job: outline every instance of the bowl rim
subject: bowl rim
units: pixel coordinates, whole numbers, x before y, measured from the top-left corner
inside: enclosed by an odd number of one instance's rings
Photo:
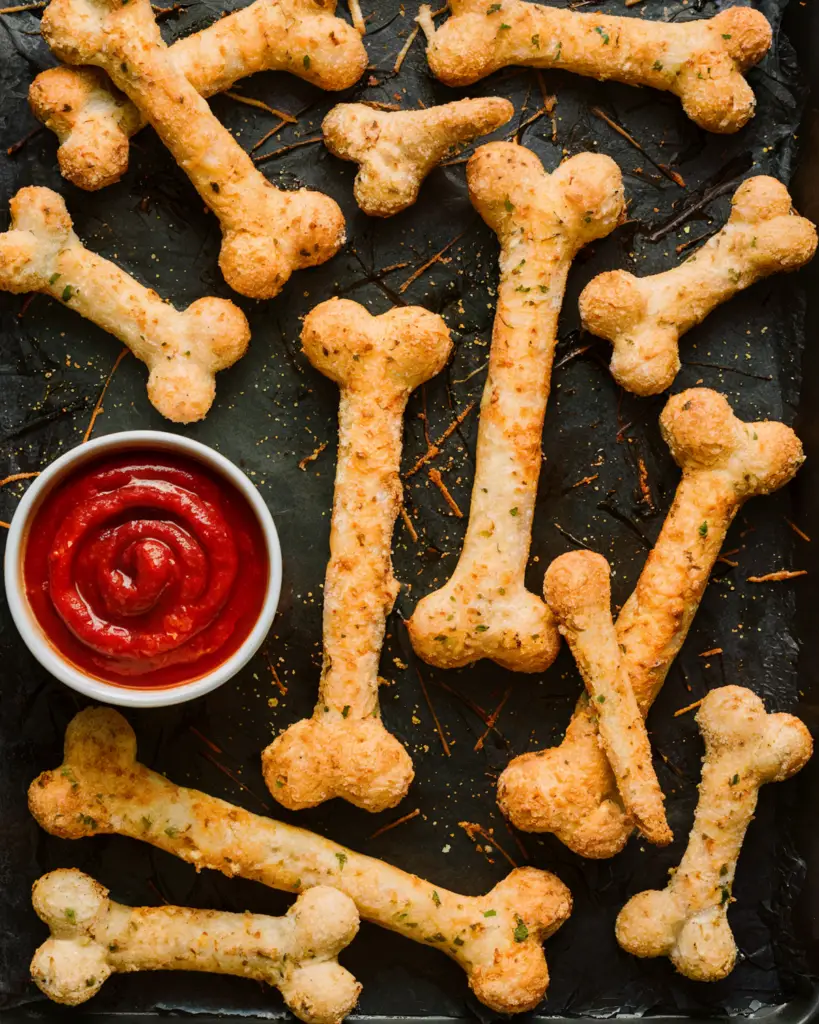
[[[126,430],[112,433],[78,445],[51,462],[30,485],[14,513],[8,533],[4,561],[4,580],[7,602],[19,634],[33,656],[50,674],[78,692],[107,704],[130,707],[161,707],[182,703],[213,691],[237,674],[259,649],[272,625],[279,602],[282,578],[282,560],[279,538],[273,518],[256,486],[244,472],[225,456],[199,441],[164,431],[148,430]],[[194,458],[231,483],[247,500],[258,520],[265,540],[269,569],[264,601],[255,625],[242,644],[230,657],[210,671],[189,682],[143,689],[123,687],[93,678],[72,664],[48,639],[27,600],[23,583],[22,558],[28,527],[34,514],[48,494],[83,463],[99,457],[104,452],[124,451],[137,448],[150,448],[181,453]]]

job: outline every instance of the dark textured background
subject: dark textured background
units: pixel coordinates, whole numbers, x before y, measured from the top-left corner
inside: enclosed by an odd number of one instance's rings
[[[444,757],[400,617],[452,572],[465,530],[421,471],[408,482],[405,499],[420,540],[397,525],[394,566],[403,585],[382,660],[384,720],[413,753],[418,777],[400,808],[374,817],[338,802],[293,816],[275,806],[260,781],[259,752],[274,733],[312,710],[319,672],[321,594],[332,500],[337,392],[299,353],[299,317],[331,294],[346,295],[380,313],[396,302],[421,303],[445,316],[457,345],[445,372],[411,399],[407,419],[405,468],[426,450],[423,413],[433,440],[483,388],[497,277],[497,242],[468,203],[462,163],[433,172],[417,205],[391,221],[368,220],[351,199],[355,166],[337,161],[318,143],[299,147],[260,165],[277,184],[316,186],[340,201],[348,220],[348,246],[329,265],[296,275],[278,300],[258,304],[230,294],[218,272],[219,227],[149,129],[132,144],[130,171],[120,184],[88,195],[61,181],[55,166],[55,137],[43,130],[0,164],[0,219],[7,226],[7,199],[23,184],[44,184],[63,192],[81,239],[181,306],[204,294],[231,295],[250,316],[254,339],[248,356],[218,379],[218,399],[206,422],[184,429],[245,467],[268,502],[280,532],[286,573],[280,610],[267,647],[233,683],[187,706],[127,714],[139,733],[141,759],[173,779],[298,823],[465,893],[484,892],[509,869],[502,855],[480,853],[457,823],[466,819],[488,829],[513,859],[556,871],[574,892],[576,912],[546,949],[553,977],[544,1014],[605,1017],[620,1012],[745,1013],[805,993],[813,916],[804,900],[793,917],[805,871],[789,826],[796,819],[803,849],[813,853],[804,782],[765,790],[741,859],[730,916],[744,959],[729,979],[710,987],[682,980],[665,961],[638,961],[617,949],[613,919],[631,893],[664,883],[667,869],[677,863],[692,819],[701,748],[692,715],[671,714],[726,681],[751,686],[776,710],[794,706],[799,688],[794,607],[806,583],[753,586],[745,576],[809,564],[811,549],[788,528],[786,516],[812,534],[787,492],[747,505],[726,541],[738,568],[719,563],[687,642],[651,715],[650,726],[676,844],[659,852],[636,840],[614,861],[583,862],[550,837],[512,836],[494,804],[494,780],[512,755],[559,740],[581,684],[566,652],[545,677],[514,676],[488,664],[445,674],[419,666],[453,752]],[[599,148],[622,166],[629,202],[629,222],[579,256],[570,276],[548,414],[529,585],[539,591],[547,561],[581,542],[612,559],[616,602],[628,595],[673,495],[678,475],[656,428],[664,398],[639,399],[619,391],[606,371],[607,345],[579,334],[576,300],[583,285],[602,269],[623,266],[643,275],[676,265],[676,247],[720,226],[738,181],[756,172],[791,178],[805,90],[790,44],[778,31],[782,1],[762,0],[776,33],[772,54],[750,75],[759,103],[756,119],[735,137],[708,136],[686,119],[674,97],[544,71],[545,88],[556,95],[556,144],[546,115],[519,133],[551,171],[566,154]],[[25,789],[36,772],[59,763],[63,730],[83,699],[49,678],[23,647],[4,605],[0,607],[0,1009],[59,1014],[27,981],[27,960],[45,932],[28,905],[29,884],[43,871],[72,864],[92,873],[126,903],[170,903],[282,913],[289,898],[252,883],[203,874],[163,853],[116,836],[61,842],[40,831],[26,814]],[[81,439],[120,346],[116,341],[47,298],[0,295],[0,474],[39,469]],[[804,276],[766,280],[719,310],[682,342],[683,368],[673,390],[701,383],[726,393],[740,416],[795,421],[806,292]],[[363,0],[371,68],[348,96],[327,95],[285,75],[261,74],[240,89],[300,117],[258,153],[316,137],[322,116],[340,97],[427,105],[467,95],[500,94],[514,100],[517,118],[495,137],[506,137],[542,106],[536,74],[510,69],[468,90],[449,90],[430,79],[419,38],[396,77],[390,73],[417,4]],[[437,953],[368,925],[342,958],[364,984],[359,1012],[371,1015],[489,1015],[469,997],[461,970]],[[285,1013],[278,994],[239,979],[165,974],[112,979],[86,1011],[176,1011],[274,1017]],[[37,11],[0,17],[0,152],[36,127],[25,98],[33,74],[54,62],[39,36]],[[175,430],[146,401],[144,367],[129,356],[114,375],[95,434],[137,427]],[[464,512],[468,509],[477,421],[475,408],[435,462]],[[584,8],[677,22],[718,13],[720,3],[647,1],[627,11],[615,0]],[[268,115],[220,96],[212,107],[247,148],[273,126]],[[224,8],[213,0],[195,0],[162,21],[167,39],[207,26]],[[510,689],[510,695],[481,752],[472,749],[485,727],[474,705],[490,713]],[[595,104],[627,129],[646,149],[641,154],[589,111]],[[0,519],[12,516],[24,484],[0,489]],[[447,254],[401,293],[411,273],[457,237]],[[373,840],[371,832],[417,807],[423,814]],[[656,164],[668,164],[684,177],[685,188],[660,174]],[[640,496],[639,460],[649,472],[650,502]],[[328,448],[302,472],[297,462],[325,441]],[[806,601],[800,630],[815,629],[814,606]],[[269,656],[289,691],[284,697],[272,683]],[[698,654],[716,646],[724,655],[703,660]],[[810,659],[804,678],[811,683],[818,671]]]

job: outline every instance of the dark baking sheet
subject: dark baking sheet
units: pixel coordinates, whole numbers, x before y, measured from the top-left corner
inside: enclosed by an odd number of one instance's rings
[[[810,567],[817,559],[789,528],[787,518],[813,534],[819,513],[819,482],[808,465],[795,489],[747,505],[725,543],[739,565],[718,564],[693,628],[649,720],[677,843],[659,853],[636,840],[613,861],[583,862],[550,836],[512,835],[493,801],[495,779],[512,755],[559,740],[581,684],[566,652],[544,677],[515,676],[488,664],[444,674],[415,662],[401,620],[455,565],[464,529],[422,472],[409,481],[405,495],[420,541],[397,526],[394,567],[404,586],[391,620],[381,671],[394,685],[381,691],[386,724],[409,745],[417,778],[401,807],[374,817],[338,802],[294,816],[276,806],[260,781],[259,752],[274,733],[312,709],[319,672],[321,598],[333,484],[337,392],[299,353],[299,317],[330,294],[350,296],[380,313],[396,302],[421,303],[445,315],[457,344],[448,369],[409,402],[404,463],[409,468],[455,416],[482,392],[493,313],[497,244],[468,202],[462,164],[433,172],[416,207],[385,223],[366,219],[351,200],[354,166],[335,161],[320,144],[301,145],[261,165],[277,184],[318,186],[339,200],[348,219],[349,244],[329,265],[297,275],[273,303],[253,303],[229,293],[217,270],[218,227],[150,130],[134,141],[126,179],[101,193],[84,194],[59,179],[53,136],[43,130],[0,164],[1,226],[7,225],[7,198],[23,184],[44,184],[63,192],[82,240],[182,306],[203,294],[230,295],[252,319],[252,351],[219,379],[217,403],[205,422],[185,430],[247,468],[268,502],[280,532],[286,570],[281,606],[267,649],[233,682],[193,704],[128,714],[139,735],[141,759],[176,780],[309,827],[457,890],[478,894],[492,886],[510,868],[502,854],[476,849],[458,822],[481,824],[513,860],[553,870],[573,889],[573,918],[546,947],[553,980],[541,1013],[555,1017],[753,1014],[788,1023],[813,1017],[812,973],[819,964],[815,887],[805,886],[806,864],[817,859],[814,774],[764,791],[742,855],[730,917],[744,958],[726,982],[708,986],[681,980],[666,961],[638,961],[617,949],[613,919],[631,893],[662,882],[679,857],[692,819],[701,749],[692,715],[671,714],[726,681],[751,686],[776,710],[796,705],[814,726],[819,667],[814,653],[815,607],[810,581],[754,587],[744,577],[782,567]],[[630,202],[628,223],[580,255],[569,278],[547,424],[529,583],[537,591],[549,559],[581,542],[613,560],[615,600],[626,599],[670,502],[678,476],[656,427],[664,399],[641,400],[620,392],[606,371],[607,346],[579,334],[576,300],[582,286],[599,270],[622,265],[644,275],[675,265],[677,248],[722,223],[735,184],[753,172],[791,178],[806,87],[788,40],[778,31],[783,2],[759,4],[776,28],[773,52],[750,76],[760,102],[756,119],[736,137],[707,136],[686,119],[674,97],[544,71],[545,89],[557,96],[557,143],[547,116],[530,123],[519,136],[552,170],[564,154],[596,147],[621,163]],[[34,774],[59,762],[64,727],[84,700],[48,677],[20,642],[4,605],[0,610],[0,1011],[9,1021],[64,1014],[28,983],[27,962],[45,932],[27,900],[32,879],[55,866],[79,866],[108,885],[117,900],[281,913],[289,899],[258,885],[194,870],[160,851],[114,836],[67,843],[45,835],[27,816],[24,791]],[[117,342],[48,299],[0,295],[0,434],[2,474],[37,469],[80,440],[118,351]],[[673,390],[699,383],[725,391],[740,416],[795,421],[811,271],[762,283],[717,311],[682,343],[684,365]],[[342,959],[365,985],[358,1012],[371,1017],[445,1018],[492,1015],[469,996],[461,970],[435,952],[367,924]],[[513,100],[522,126],[542,104],[535,73],[510,69],[468,90],[449,90],[430,79],[419,39],[396,77],[390,71],[415,14],[415,2],[364,0],[371,68],[349,97],[412,106],[469,95],[502,94]],[[279,994],[242,980],[189,974],[115,977],[82,1015],[197,1014],[204,1022],[224,1014],[266,1019],[286,1015]],[[0,17],[0,152],[37,128],[25,100],[32,75],[53,62],[38,35],[37,11]],[[242,84],[242,91],[301,116],[263,151],[316,137],[323,114],[338,100],[293,79],[266,73]],[[113,377],[95,434],[140,426],[174,430],[146,402],[144,368],[129,356]],[[477,421],[474,409],[436,461],[460,506],[468,508]],[[612,0],[591,9],[678,21],[718,12],[721,3],[648,0],[629,10]],[[272,126],[267,116],[221,96],[213,107],[247,147]],[[168,39],[205,26],[230,3],[194,0],[162,22]],[[819,452],[815,385],[806,389],[802,429],[810,451]],[[589,111],[597,104],[645,147],[640,153]],[[418,679],[419,668],[453,753],[445,757]],[[794,10],[794,33],[810,60],[810,10]],[[509,696],[481,751],[472,750],[486,728],[473,704],[489,713]],[[10,519],[24,484],[0,488],[0,519]],[[805,173],[799,202],[819,220],[819,192]],[[372,840],[373,831],[417,808],[422,814]],[[402,291],[410,275],[451,242],[445,256]],[[325,441],[328,447],[302,472],[297,462]],[[665,163],[684,176],[684,189],[656,170]],[[638,487],[640,460],[648,471],[650,499]],[[273,684],[268,657],[289,691],[284,697]],[[704,660],[698,653],[719,646],[724,654]],[[819,379],[812,352],[808,382]]]

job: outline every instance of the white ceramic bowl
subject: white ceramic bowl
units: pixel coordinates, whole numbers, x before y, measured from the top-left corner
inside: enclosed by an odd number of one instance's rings
[[[272,625],[279,598],[282,574],[281,550],[274,522],[259,492],[246,475],[224,456],[203,444],[185,437],[163,432],[139,430],[111,434],[78,446],[58,458],[32,482],[14,514],[8,534],[4,565],[5,590],[13,619],[27,647],[44,668],[73,689],[102,702],[123,706],[142,707],[166,706],[187,701],[214,690],[234,676],[258,650]],[[231,483],[246,499],[257,517],[265,538],[269,567],[269,577],[263,605],[255,626],[243,643],[228,659],[211,671],[191,681],[166,687],[131,688],[110,684],[89,676],[69,662],[49,641],[28,603],[23,582],[22,561],[29,523],[47,494],[82,464],[105,455],[119,454],[132,449],[150,449],[180,454],[199,462]]]

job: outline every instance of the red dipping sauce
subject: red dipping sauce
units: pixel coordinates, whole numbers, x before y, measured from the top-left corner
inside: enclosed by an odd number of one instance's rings
[[[233,484],[194,460],[149,449],[82,464],[44,498],[29,527],[23,560],[23,582],[32,611],[53,646],[80,670],[107,683],[134,688],[168,687],[197,679],[219,666],[238,650],[255,626],[265,600],[269,569],[264,533],[250,505]]]

